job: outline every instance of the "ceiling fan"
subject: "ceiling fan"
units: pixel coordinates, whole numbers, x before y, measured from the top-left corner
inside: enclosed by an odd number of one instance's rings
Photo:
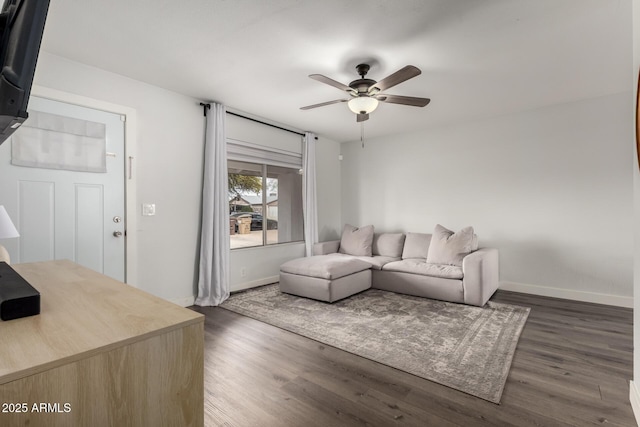
[[[347,102],[349,107],[357,116],[357,122],[362,122],[368,120],[369,114],[377,108],[379,102],[398,104],[420,107],[426,106],[431,99],[396,95],[382,94],[383,91],[421,74],[421,70],[414,66],[408,65],[399,70],[378,82],[374,80],[365,78],[370,68],[369,64],[358,64],[356,69],[361,78],[353,81],[347,86],[330,78],[320,74],[311,74],[309,77],[320,82],[327,84],[347,92],[352,97],[348,99],[340,99],[302,107],[301,110],[306,110],[333,104]]]

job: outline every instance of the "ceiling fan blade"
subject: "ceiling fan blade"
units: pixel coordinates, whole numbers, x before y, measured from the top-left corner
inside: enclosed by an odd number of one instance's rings
[[[357,114],[357,123],[365,121],[369,119],[369,114]]]
[[[391,95],[385,94],[374,97],[382,102],[389,103],[406,105],[420,107],[424,107],[430,103],[430,99],[426,98],[412,97],[407,96]]]
[[[345,102],[346,102],[350,101],[346,99],[342,99],[338,100],[335,100],[307,106],[299,108],[302,110],[307,110],[315,108],[333,104]]]
[[[373,85],[368,89],[370,94],[374,88],[377,88],[379,93],[405,81],[421,74],[421,70],[416,67],[411,65],[408,65],[392,74]]]
[[[334,80],[330,78],[320,74],[310,74],[309,77],[320,82],[330,85],[344,91],[349,92],[353,92],[353,89],[350,87]]]

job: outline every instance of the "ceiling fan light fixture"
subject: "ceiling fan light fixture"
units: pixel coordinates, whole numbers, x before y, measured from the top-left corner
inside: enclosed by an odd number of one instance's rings
[[[302,111],[339,103],[347,103],[350,110],[357,115],[356,122],[361,123],[369,119],[369,114],[377,109],[380,102],[418,107],[423,107],[430,103],[430,99],[407,96],[393,95],[384,93],[386,90],[421,74],[420,69],[409,64],[379,81],[365,78],[370,68],[369,64],[359,64],[356,69],[360,77],[347,85],[320,74],[312,74],[308,76],[319,82],[329,85],[347,93],[350,97],[346,99],[339,99],[301,107]]]
[[[374,111],[378,107],[379,101],[373,97],[365,96],[359,96],[348,101],[348,106],[350,110],[356,114],[368,114]]]

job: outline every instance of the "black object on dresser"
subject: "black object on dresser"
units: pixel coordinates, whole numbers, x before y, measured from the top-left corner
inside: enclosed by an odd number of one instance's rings
[[[0,319],[4,321],[40,314],[40,293],[5,262],[0,262]]]

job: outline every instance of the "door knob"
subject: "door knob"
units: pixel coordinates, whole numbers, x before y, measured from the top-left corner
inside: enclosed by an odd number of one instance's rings
[[[120,231],[114,231],[113,234],[114,237],[121,237],[123,233]]]

